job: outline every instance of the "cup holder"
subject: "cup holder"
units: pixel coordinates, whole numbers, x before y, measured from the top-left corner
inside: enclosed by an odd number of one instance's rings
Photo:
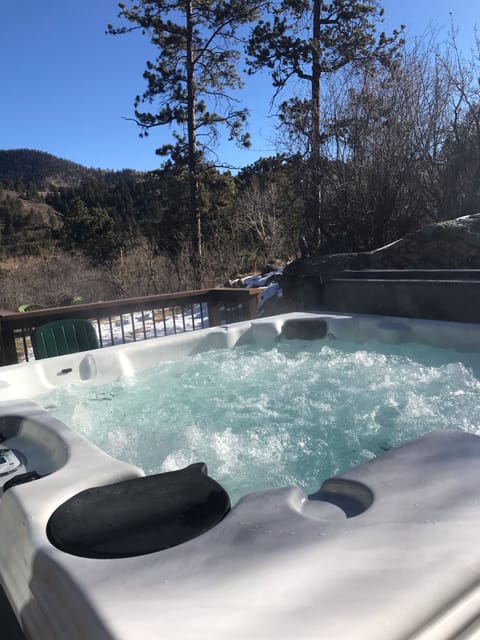
[[[320,489],[316,492],[308,496],[309,500],[325,502],[334,505],[343,511],[347,518],[355,517],[365,512],[371,505],[374,499],[372,491],[365,485],[356,481],[339,478],[332,478],[325,481]]]

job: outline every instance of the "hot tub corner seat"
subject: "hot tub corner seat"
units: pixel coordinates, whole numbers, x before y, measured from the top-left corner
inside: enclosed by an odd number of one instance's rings
[[[199,462],[177,471],[130,479],[107,485],[87,489],[75,495],[57,508],[48,521],[47,534],[51,543],[61,551],[81,557],[102,559],[132,557],[160,551],[188,541],[213,528],[230,510],[229,496],[220,484],[208,476],[206,464]]]

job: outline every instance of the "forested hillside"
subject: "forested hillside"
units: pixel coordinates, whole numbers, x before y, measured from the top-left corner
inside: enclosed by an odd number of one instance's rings
[[[153,172],[137,172],[128,170],[113,172],[86,168],[43,152],[27,150],[0,151],[0,200],[1,252],[2,256],[37,255],[54,244],[66,249],[87,252],[93,263],[101,262],[146,241],[156,253],[164,253],[174,258],[184,250],[189,237],[188,196],[188,175],[184,166],[167,163],[163,168]],[[263,160],[234,177],[229,173],[220,173],[213,167],[204,165],[200,181],[200,198],[206,212],[202,239],[210,249],[227,247],[243,254],[246,261],[266,260],[270,257],[286,258],[296,249],[295,222],[295,202],[300,197],[293,185],[294,171],[289,175],[286,161],[280,157]],[[106,242],[105,234],[97,224],[103,219],[108,219],[110,251],[105,253],[101,248]],[[280,233],[279,220],[288,210],[289,215]],[[88,237],[92,246],[84,246]]]
[[[72,184],[80,182],[91,174],[100,173],[77,164],[57,157],[45,152],[26,149],[0,151],[0,179],[4,187],[19,191],[27,186],[38,191],[45,190],[49,184]]]

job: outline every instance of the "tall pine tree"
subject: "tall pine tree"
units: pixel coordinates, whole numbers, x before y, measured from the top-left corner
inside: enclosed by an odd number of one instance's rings
[[[321,207],[321,187],[322,121],[321,98],[322,76],[335,73],[348,65],[362,65],[375,63],[390,64],[400,41],[400,31],[395,30],[392,35],[387,37],[384,32],[377,34],[377,25],[383,21],[383,11],[377,0],[334,0],[327,2],[320,0],[283,0],[270,3],[270,17],[263,17],[254,27],[247,48],[251,71],[266,68],[270,70],[276,95],[293,79],[305,81],[308,87],[308,97],[304,100],[295,97],[281,104],[281,114],[284,122],[308,122],[308,146],[306,150],[308,170],[304,216],[304,231],[310,250],[315,253],[319,250],[322,230]]]
[[[116,27],[108,24],[108,32],[117,35],[139,30],[150,39],[157,52],[156,60],[148,61],[143,75],[147,83],[146,91],[135,99],[135,119],[145,136],[154,126],[173,126],[174,144],[163,145],[157,152],[162,155],[170,155],[175,162],[184,163],[189,174],[189,204],[191,220],[192,263],[196,285],[201,287],[203,279],[202,248],[202,216],[199,193],[199,174],[205,153],[217,139],[220,126],[226,127],[229,138],[244,146],[249,146],[249,139],[243,128],[247,115],[246,109],[239,108],[229,91],[242,87],[242,81],[237,71],[240,52],[236,49],[238,28],[254,19],[260,2],[244,0],[143,0],[128,7],[121,2],[119,17],[131,25]],[[145,105],[150,107],[143,111]]]

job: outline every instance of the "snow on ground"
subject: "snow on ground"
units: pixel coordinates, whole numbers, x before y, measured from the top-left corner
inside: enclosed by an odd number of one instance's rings
[[[121,315],[111,320],[100,320],[100,333],[99,337],[101,346],[108,346],[185,332],[208,327],[208,311],[206,303],[190,306],[154,310]]]

